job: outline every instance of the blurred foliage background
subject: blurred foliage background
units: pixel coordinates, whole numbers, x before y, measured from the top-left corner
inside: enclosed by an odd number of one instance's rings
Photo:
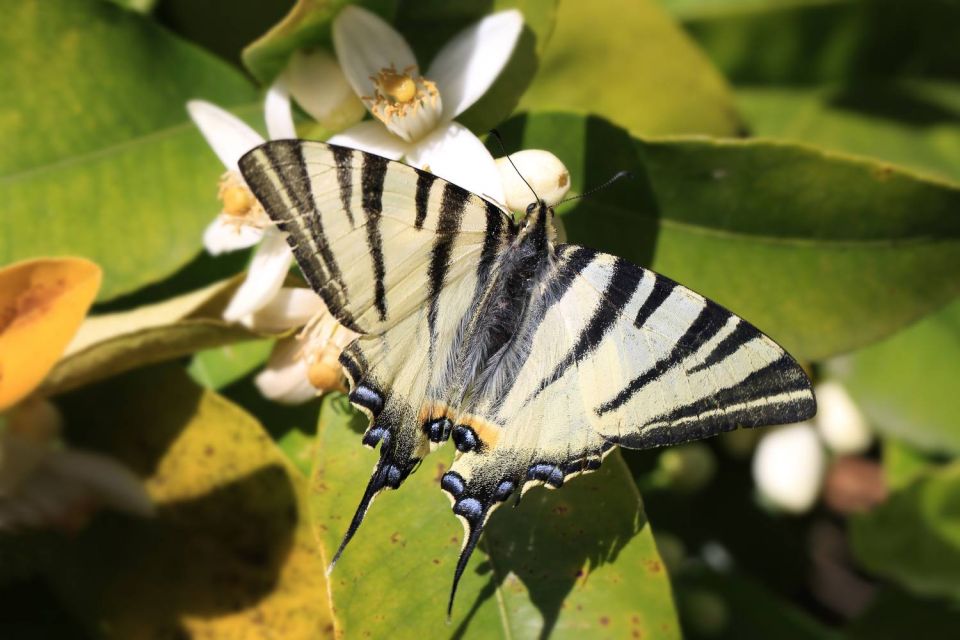
[[[450,36],[489,12],[518,6],[527,26],[502,77],[460,120],[480,136],[497,125],[508,149],[547,148],[567,165],[577,194],[628,168],[638,177],[561,208],[568,239],[645,264],[722,303],[778,340],[823,383],[840,384],[869,435],[857,447],[837,447],[818,423],[812,504],[792,510],[758,491],[752,465],[762,429],[662,451],[622,452],[560,491],[534,490],[517,510],[496,513],[465,575],[449,627],[443,612],[461,532],[437,486],[451,451],[433,455],[399,492],[381,498],[333,575],[323,573],[374,460],[358,441],[365,424],[338,392],[293,408],[266,401],[252,383],[275,338],[221,320],[249,254],[212,257],[203,252],[200,235],[217,210],[216,185],[223,168],[186,115],[186,100],[202,97],[230,110],[262,132],[262,92],[299,47],[330,48],[330,24],[344,0],[1,0],[0,52],[5,69],[0,98],[0,266],[35,256],[84,255],[104,268],[104,280],[90,319],[40,389],[63,413],[65,443],[119,459],[140,478],[158,510],[149,520],[103,510],[78,527],[0,532],[0,635],[11,638],[86,637],[432,637],[853,638],[952,637],[960,624],[960,54],[960,3],[955,0],[592,0],[363,1],[405,34],[421,61],[428,61]],[[296,111],[299,133],[324,138],[332,129]]]

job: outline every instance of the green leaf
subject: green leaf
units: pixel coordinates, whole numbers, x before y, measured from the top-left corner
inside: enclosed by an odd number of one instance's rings
[[[261,366],[266,362],[274,343],[274,340],[266,339],[233,344],[202,351],[195,354],[188,368],[188,372],[193,380],[204,387],[215,390],[219,390],[239,380]]]
[[[242,275],[207,286],[200,290],[161,302],[127,311],[90,317],[83,324],[60,361],[43,382],[42,392],[49,395],[59,393],[139,367],[177,358],[206,348],[255,338],[256,334],[245,328],[222,320],[222,313],[240,283]]]
[[[852,519],[851,538],[854,551],[862,564],[873,573],[890,579],[921,595],[960,598],[960,464],[956,463],[926,473],[907,486],[891,494],[888,500],[869,513]]]
[[[774,88],[737,90],[737,103],[753,134],[818,145],[828,148],[872,157],[930,174],[933,178],[950,179],[960,184],[960,107],[951,104],[949,98],[960,99],[960,85],[923,82],[861,84],[853,88],[805,89]]]
[[[879,343],[828,363],[829,372],[843,381],[854,398],[875,427],[882,432],[927,452],[949,452],[960,455],[960,398],[957,393],[957,382],[960,378],[960,299],[936,313]]]
[[[937,465],[937,461],[924,453],[894,438],[886,437],[883,442],[882,459],[885,478],[888,485],[891,489],[899,489],[908,485],[932,467]]]
[[[105,269],[100,299],[112,298],[168,276],[190,260],[201,248],[201,232],[217,211],[216,184],[223,167],[188,120],[184,105],[189,98],[206,98],[227,106],[249,103],[256,97],[247,80],[227,65],[168,34],[146,18],[99,0],[28,0],[9,4],[0,41],[0,56],[9,61],[4,80],[6,96],[0,109],[0,131],[6,152],[0,158],[0,194],[6,207],[0,223],[0,264],[35,255],[74,254],[91,258]]]
[[[73,539],[60,539],[46,577],[72,613],[99,632],[107,628],[114,637],[195,637],[244,638],[266,629],[281,638],[320,637],[330,632],[330,614],[324,570],[306,515],[306,479],[289,464],[256,420],[217,394],[197,388],[178,368],[168,367],[142,370],[66,397],[62,404],[74,444],[115,455],[145,480],[146,488],[158,506],[155,518],[145,521],[105,513]]]
[[[537,113],[511,121],[501,129],[512,148],[546,148],[557,154],[570,170],[574,192],[600,185],[619,170],[632,170],[637,178],[622,182],[560,210],[570,241],[617,254],[666,275],[714,299],[751,321],[802,359],[816,360],[878,340],[942,305],[960,292],[960,218],[953,214],[960,208],[960,190],[884,165],[793,144],[759,140],[745,141],[683,138],[632,140],[628,133],[600,119],[568,114]]]
[[[695,133],[730,136],[743,129],[727,85],[708,60],[689,40],[654,0],[641,0],[625,3],[614,0],[595,0],[590,2],[562,2],[557,15],[557,26],[535,80],[521,101],[521,107],[532,110],[565,109],[600,115],[625,127],[636,135]]]
[[[556,492],[536,488],[525,497],[517,509],[502,508],[493,515],[460,584],[449,631],[453,636],[522,638],[615,637],[679,638],[668,578],[658,554],[634,483],[618,452],[610,455],[599,472],[576,478]],[[349,637],[420,638],[424,629],[443,629],[447,599],[463,533],[438,483],[451,458],[447,449],[427,459],[399,490],[379,497],[329,579],[337,630]],[[366,418],[350,410],[344,397],[327,396],[321,414],[312,506],[317,533],[325,558],[332,558],[361,495],[376,455],[359,445]]]
[[[800,84],[895,76],[960,77],[960,50],[956,46],[956,25],[960,19],[960,5],[940,1],[907,3],[864,0],[664,0],[666,4],[727,76],[736,84]]]

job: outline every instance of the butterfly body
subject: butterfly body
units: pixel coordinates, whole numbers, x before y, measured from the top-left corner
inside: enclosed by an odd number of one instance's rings
[[[458,455],[441,482],[466,530],[454,586],[492,511],[536,484],[558,489],[570,477],[597,469],[615,445],[647,448],[702,438],[738,427],[801,421],[816,411],[807,375],[785,351],[747,322],[700,295],[621,258],[576,245],[553,243],[552,210],[541,202],[533,205],[519,225],[499,206],[428,173],[366,153],[322,144],[290,140],[269,142],[241,158],[241,172],[270,217],[287,236],[304,275],[339,321],[362,335],[340,355],[354,404],[371,418],[362,442],[379,448],[379,458],[334,563],[359,526],[373,499],[385,489],[397,489],[430,451],[452,439]]]

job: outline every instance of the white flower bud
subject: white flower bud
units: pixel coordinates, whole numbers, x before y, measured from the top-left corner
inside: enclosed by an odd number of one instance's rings
[[[798,514],[808,511],[814,504],[820,492],[826,463],[825,454],[813,425],[805,422],[778,428],[767,433],[759,443],[753,461],[753,476],[761,495],[775,507],[784,511]]]
[[[298,50],[291,57],[283,73],[282,78],[290,94],[301,108],[321,124],[333,122],[347,125],[360,119],[364,111],[362,102],[358,99],[335,58],[324,49],[316,49],[309,52]]]
[[[832,451],[841,455],[861,453],[871,446],[873,435],[864,416],[843,386],[836,382],[830,381],[817,386],[815,391],[818,405],[818,413],[815,419],[815,423],[823,440]]]
[[[512,166],[506,157],[496,159],[496,164],[500,173],[505,195],[505,203],[510,210],[523,212],[534,199],[530,186],[547,205],[553,206],[565,196],[570,187],[570,178],[569,171],[557,157],[548,151],[532,149],[518,152],[509,156],[516,168]]]

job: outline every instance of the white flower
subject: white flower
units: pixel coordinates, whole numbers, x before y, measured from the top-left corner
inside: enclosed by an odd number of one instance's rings
[[[840,455],[862,453],[870,447],[873,439],[873,434],[865,418],[844,387],[835,381],[829,381],[816,386],[818,412],[814,421],[823,440],[833,452]]]
[[[416,167],[428,170],[471,191],[503,203],[504,197],[498,171],[491,155],[475,135],[453,120],[486,93],[509,59],[522,29],[524,19],[519,11],[511,10],[489,15],[456,36],[441,49],[425,74],[421,74],[412,50],[402,36],[375,14],[355,6],[346,6],[333,23],[333,40],[338,60],[347,79],[375,119],[360,123],[329,139],[330,143],[361,149],[392,159],[403,159]]]
[[[554,206],[563,199],[570,187],[570,175],[568,170],[556,156],[548,151],[535,149],[518,151],[509,156],[496,159],[496,164],[503,186],[505,198],[504,202],[510,210],[522,212],[526,210],[527,205],[534,201],[531,189],[549,206]]]
[[[281,288],[271,301],[250,318],[250,324],[255,330],[277,332],[300,328],[296,335],[281,339],[275,345],[266,367],[255,379],[256,386],[266,398],[285,404],[297,404],[308,401],[320,392],[343,388],[341,368],[338,361],[340,351],[359,335],[340,325],[328,310],[319,296],[310,289],[300,288]]]
[[[753,462],[753,476],[761,495],[775,507],[785,511],[798,514],[808,511],[814,504],[819,495],[823,480],[826,463],[826,457],[815,429],[811,424],[805,422],[777,428],[767,432],[761,440],[755,452]]]
[[[51,526],[72,529],[83,524],[91,514],[102,506],[144,517],[153,514],[153,504],[138,478],[119,462],[102,455],[58,446],[61,418],[55,407],[44,399],[31,399],[23,402],[12,411],[0,439],[0,531]]]
[[[194,99],[186,104],[189,114],[227,170],[221,180],[219,194],[224,208],[204,232],[204,243],[208,251],[214,255],[259,244],[249,267],[247,277],[237,291],[223,314],[226,320],[235,321],[246,319],[270,301],[282,285],[292,261],[292,254],[284,237],[271,222],[239,173],[238,161],[246,152],[264,142],[264,138],[238,118],[209,102]],[[270,139],[296,138],[289,96],[281,80],[268,89],[265,101],[265,118]]]

